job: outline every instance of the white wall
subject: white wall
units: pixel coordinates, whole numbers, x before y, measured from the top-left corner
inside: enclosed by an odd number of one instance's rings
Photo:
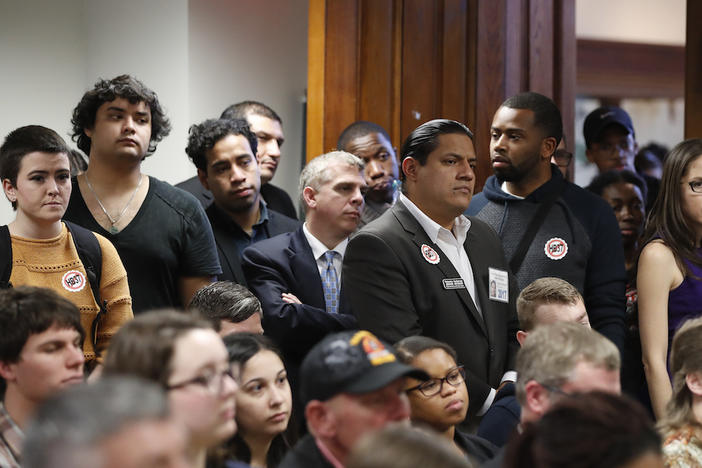
[[[576,36],[581,38],[677,45],[685,45],[686,0],[576,0]]]
[[[274,181],[294,195],[302,152],[302,101],[306,84],[307,30],[307,0],[119,0],[0,0],[0,140],[13,128],[32,123],[51,127],[68,138],[71,112],[82,95],[99,77],[110,78],[122,73],[132,73],[156,91],[174,126],[170,136],[160,143],[157,152],[143,163],[145,172],[172,183],[176,183],[194,174],[194,169],[184,153],[189,125],[219,115],[224,107],[239,100],[258,99],[271,105],[283,118],[286,137],[283,159]],[[0,225],[11,221],[14,217],[8,201],[0,200]]]

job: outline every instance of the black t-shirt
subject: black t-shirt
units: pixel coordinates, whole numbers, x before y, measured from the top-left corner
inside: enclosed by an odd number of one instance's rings
[[[145,199],[135,217],[122,231],[113,235],[101,227],[94,218],[87,207],[80,191],[77,180],[73,178],[73,192],[64,218],[106,237],[113,243],[127,272],[134,314],[157,308],[172,307],[182,307],[178,287],[178,279],[182,277],[215,276],[222,273],[210,224],[199,202],[190,194],[149,176],[149,188]]]

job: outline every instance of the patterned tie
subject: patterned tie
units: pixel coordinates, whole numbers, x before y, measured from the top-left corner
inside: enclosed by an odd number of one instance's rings
[[[338,311],[339,289],[338,278],[336,270],[333,264],[333,259],[338,253],[334,251],[328,251],[324,254],[326,261],[326,267],[322,276],[322,281],[327,312],[331,314],[336,314]]]

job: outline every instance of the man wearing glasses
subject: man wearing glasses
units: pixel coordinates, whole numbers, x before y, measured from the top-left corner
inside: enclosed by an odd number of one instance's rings
[[[560,322],[541,326],[529,333],[517,355],[516,370],[518,374],[516,386],[516,396],[521,408],[521,424],[537,421],[547,412],[558,399],[568,398],[577,393],[596,391],[602,391],[619,394],[621,390],[620,383],[620,358],[618,349],[608,340],[598,333],[580,324],[568,322]],[[501,466],[503,451],[498,456],[482,467],[488,468]]]

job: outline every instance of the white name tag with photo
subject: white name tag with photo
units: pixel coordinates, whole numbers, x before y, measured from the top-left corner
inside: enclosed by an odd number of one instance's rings
[[[489,268],[489,281],[488,285],[489,299],[492,300],[507,303],[509,302],[509,283],[507,271],[494,268]]]

